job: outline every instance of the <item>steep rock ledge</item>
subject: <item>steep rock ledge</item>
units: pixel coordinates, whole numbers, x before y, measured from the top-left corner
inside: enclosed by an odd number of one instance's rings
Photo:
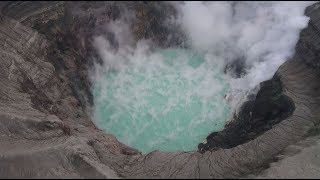
[[[295,105],[292,99],[283,93],[283,86],[277,73],[272,79],[261,83],[260,90],[256,96],[254,100],[248,101],[243,104],[239,113],[230,123],[226,125],[222,131],[212,133],[206,138],[207,142],[206,144],[200,143],[198,147],[199,152],[203,153],[206,151],[212,151],[216,150],[220,148],[224,149],[228,149],[247,142],[254,139],[265,132],[271,129],[275,125],[292,115],[292,114],[295,109]]]
[[[119,15],[113,2],[76,3],[57,2],[49,3],[25,2],[5,2],[0,4],[1,9],[0,42],[0,95],[0,178],[25,177],[114,178],[218,178],[237,177],[247,174],[271,161],[273,157],[281,152],[288,146],[305,138],[308,134],[319,122],[320,98],[319,83],[320,73],[317,64],[317,40],[319,36],[318,26],[320,22],[318,3],[308,8],[306,14],[312,18],[308,27],[301,32],[301,37],[297,45],[297,52],[295,56],[280,67],[275,76],[275,82],[280,81],[282,94],[294,101],[294,110],[287,114],[285,119],[273,124],[272,128],[249,140],[230,147],[202,153],[196,152],[177,152],[167,153],[156,151],[143,155],[135,150],[120,143],[111,135],[106,134],[94,127],[84,108],[90,100],[89,83],[85,78],[77,82],[78,77],[87,78],[86,74],[91,62],[87,59],[88,53],[92,53],[86,42],[91,39],[80,39],[92,35],[90,31],[86,31],[90,24],[97,26],[110,18],[115,18]],[[77,7],[82,8],[91,16],[82,15],[75,17],[71,10]],[[134,7],[145,7],[144,3],[123,2],[123,6]],[[91,6],[101,7],[107,11],[96,11],[89,13],[93,9]],[[140,30],[144,27],[153,27],[142,23]],[[151,35],[141,32],[142,37]],[[105,13],[110,15],[104,17],[99,13]]]
[[[8,16],[10,11],[2,11],[0,31],[1,42],[0,46],[1,68],[0,77],[1,84],[0,93],[1,144],[0,151],[0,177],[4,178],[13,177],[96,177],[104,178],[109,177],[118,177],[113,170],[99,162],[99,158],[93,148],[92,143],[104,149],[108,149],[108,153],[120,158],[127,154],[137,154],[137,151],[118,142],[113,136],[105,134],[96,128],[81,107],[79,101],[75,95],[68,76],[63,71],[59,71],[58,66],[54,64],[56,56],[52,56],[51,52],[55,39],[48,40],[50,34],[42,34],[31,28],[22,24],[28,19],[29,13],[26,13],[22,23],[18,21],[24,14],[14,8],[30,3],[24,7],[26,11],[38,2],[15,2],[9,6],[1,7],[19,12],[21,16],[12,18]],[[33,12],[40,12],[45,14],[45,10],[54,5],[49,3],[42,6],[37,7],[39,11],[29,10]],[[75,58],[76,51],[68,57],[64,59],[68,62]],[[60,54],[65,57],[66,51]],[[37,15],[32,13],[32,17]]]
[[[227,124],[224,129],[220,132],[211,133],[207,138],[207,144],[201,143],[198,145],[199,152],[209,151],[213,151],[220,148],[226,149],[231,148],[249,141],[255,138],[270,129],[281,121],[291,116],[295,108],[295,102],[288,96],[287,96],[283,86],[284,82],[280,78],[279,70],[274,76],[273,78],[260,84],[260,90],[255,99],[244,103],[239,113],[230,124]],[[320,53],[319,44],[319,20],[320,12],[318,8],[320,4],[318,3],[306,8],[305,14],[311,18],[307,28],[304,29],[300,34],[299,40],[295,48],[296,53],[292,61],[296,61],[298,59],[306,64],[310,69],[319,69],[319,51]],[[312,90],[312,94],[308,94],[316,99],[317,99],[317,92],[320,91],[318,84],[310,85]],[[318,127],[319,122],[315,122],[316,127]]]

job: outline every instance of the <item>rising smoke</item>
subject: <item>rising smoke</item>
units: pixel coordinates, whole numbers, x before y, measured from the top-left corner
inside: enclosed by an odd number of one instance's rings
[[[123,10],[119,19],[108,22],[105,27],[105,33],[100,36],[94,37],[94,45],[104,64],[97,64],[91,77],[95,85],[95,117],[95,121],[103,121],[104,128],[112,131],[124,142],[130,145],[142,143],[138,146],[150,149],[162,147],[164,143],[172,143],[177,145],[186,141],[181,141],[178,137],[187,137],[193,146],[202,139],[210,132],[219,130],[231,114],[236,111],[249,95],[255,94],[259,88],[259,83],[271,78],[279,67],[294,54],[295,46],[298,40],[300,31],[307,26],[309,18],[304,15],[304,9],[313,2],[174,2],[170,2],[177,10],[177,16],[173,16],[164,23],[171,29],[177,25],[180,29],[176,33],[182,31],[181,37],[185,38],[184,50],[175,44],[171,49],[154,48],[155,43],[150,39],[141,39],[137,41],[131,24],[137,21],[133,11]],[[187,63],[186,59],[198,58],[203,59],[203,63],[194,68]],[[177,53],[178,56],[171,65],[166,64],[166,60],[160,52],[166,53],[169,57]],[[189,104],[193,97],[193,103],[200,101],[197,105],[188,110]],[[159,130],[164,130],[169,128],[167,133],[154,135]],[[178,147],[189,151],[190,146],[185,144]],[[169,113],[183,115],[176,118],[169,116]],[[196,112],[196,108],[200,112],[192,117],[189,113]],[[187,56],[185,52],[198,55],[194,57]],[[175,111],[175,107],[182,107],[182,111]],[[211,124],[216,124],[215,130],[211,128]],[[225,105],[224,94],[229,104]],[[231,67],[236,66],[235,71]],[[129,114],[126,118],[123,114]],[[105,73],[109,73],[108,78]],[[141,142],[142,138],[146,142]]]
[[[303,15],[305,8],[314,2],[187,2],[176,5],[181,15],[177,20],[181,25],[188,38],[189,45],[193,48],[203,53],[210,54],[213,61],[222,61],[225,65],[235,63],[243,65],[242,70],[241,78],[232,78],[233,72],[229,72],[232,92],[229,97],[233,98],[231,101],[233,107],[238,107],[240,103],[244,101],[245,95],[254,89],[256,91],[260,82],[270,79],[279,67],[294,54],[295,46],[298,40],[300,31],[308,25],[309,18]]]
[[[314,2],[201,2],[195,2],[171,3],[175,6],[178,12],[178,17],[174,18],[174,23],[179,25],[183,31],[189,48],[200,53],[205,57],[207,61],[212,61],[222,69],[228,67],[228,65],[233,64],[240,66],[241,72],[230,71],[226,70],[226,77],[231,87],[227,97],[232,108],[236,110],[242,102],[246,100],[248,94],[256,93],[259,87],[260,82],[270,79],[279,67],[294,54],[295,46],[298,40],[300,31],[307,26],[309,19],[304,13],[305,8]],[[121,67],[125,64],[143,64],[150,53],[150,44],[153,44],[147,40],[140,40],[136,44],[130,24],[136,20],[133,13],[125,10],[120,19],[109,22],[106,26],[106,32],[111,33],[113,38],[103,36],[95,37],[94,44],[104,62],[103,66],[97,65],[93,79],[97,79],[102,73],[111,69],[116,69]],[[168,19],[168,25],[172,24],[172,19]]]

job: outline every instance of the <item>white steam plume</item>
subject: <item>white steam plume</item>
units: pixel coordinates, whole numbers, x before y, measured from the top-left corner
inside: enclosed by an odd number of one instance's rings
[[[260,82],[270,79],[274,74],[280,65],[290,58],[294,54],[295,46],[298,40],[300,31],[307,26],[309,19],[304,13],[305,8],[314,2],[199,2],[187,2],[177,5],[180,15],[178,20],[186,34],[191,47],[203,53],[211,54],[213,61],[221,60],[226,64],[240,59],[244,62],[246,74],[239,79],[230,78],[230,83],[232,87],[233,107],[238,106],[244,99],[244,94],[258,86]]]
[[[168,26],[175,24],[180,26],[187,38],[187,44],[190,52],[196,51],[204,57],[204,62],[198,67],[194,69],[189,66],[184,55],[174,60],[176,67],[165,66],[165,60],[159,54],[158,49],[153,53],[153,42],[146,40],[135,41],[131,26],[135,21],[134,13],[130,11],[122,11],[120,19],[108,22],[105,27],[105,34],[94,38],[94,44],[104,65],[97,64],[92,72],[91,78],[97,88],[95,100],[95,110],[102,111],[106,110],[105,101],[113,112],[107,116],[103,113],[95,113],[93,118],[97,121],[108,122],[104,127],[110,128],[113,123],[124,123],[120,116],[128,112],[132,118],[133,123],[125,123],[133,126],[121,127],[123,142],[130,144],[136,140],[132,133],[136,134],[138,138],[150,128],[160,126],[162,118],[166,119],[166,113],[178,106],[189,102],[192,97],[199,97],[205,106],[192,107],[192,111],[201,107],[201,116],[193,119],[186,129],[175,121],[166,124],[175,123],[177,128],[174,132],[166,134],[165,141],[171,140],[186,132],[193,137],[196,136],[190,132],[203,124],[208,119],[217,118],[215,124],[224,123],[225,118],[224,113],[229,114],[229,107],[225,108],[223,98],[226,89],[231,89],[227,98],[233,111],[237,110],[240,104],[246,100],[247,95],[257,90],[260,82],[270,79],[282,63],[289,59],[294,54],[295,46],[298,40],[300,31],[307,26],[309,18],[304,15],[305,8],[314,2],[186,2],[182,3],[171,3],[178,9],[178,18],[168,19]],[[154,107],[148,104],[149,101],[145,100],[150,94],[149,89],[168,98],[164,107]],[[234,77],[231,70],[225,77],[222,71],[226,65],[238,61],[242,61],[244,72],[239,78]],[[153,121],[142,122],[140,117],[145,113],[151,115]],[[178,83],[191,84],[196,81],[196,87],[179,88]],[[168,87],[154,88],[153,84],[163,84],[163,82],[170,82]],[[157,144],[162,142],[152,139],[150,146]],[[141,82],[133,77],[143,77]],[[111,73],[107,76],[115,79],[107,79],[106,72]],[[220,82],[217,77],[222,77]],[[111,76],[116,72],[117,76]]]
[[[196,2],[171,3],[177,8],[179,15],[175,22],[180,25],[186,36],[191,49],[196,50],[205,55],[206,61],[212,61],[223,68],[226,65],[235,61],[242,61],[245,74],[242,74],[240,78],[235,78],[229,75],[228,80],[231,87],[231,91],[228,97],[231,107],[235,110],[246,100],[246,96],[257,91],[260,82],[270,79],[279,67],[294,54],[295,46],[298,40],[300,31],[307,26],[309,19],[304,13],[305,8],[315,2],[232,2],[228,1],[220,2]],[[121,67],[125,64],[129,64],[133,62],[136,64],[141,64],[145,63],[146,56],[150,51],[150,47],[148,41],[139,41],[136,45],[129,24],[135,21],[134,16],[132,12],[124,11],[121,19],[109,22],[106,26],[106,31],[111,32],[114,36],[113,42],[105,36],[95,37],[94,44],[104,62],[103,66],[97,65],[95,73],[92,78],[97,80],[103,71]],[[116,45],[112,44],[116,41]]]

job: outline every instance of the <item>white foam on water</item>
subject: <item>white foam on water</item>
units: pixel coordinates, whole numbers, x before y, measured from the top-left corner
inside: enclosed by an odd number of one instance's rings
[[[146,153],[155,150],[171,151],[182,150],[189,151],[197,149],[197,144],[203,140],[212,131],[216,131],[222,129],[229,113],[229,107],[224,99],[225,93],[229,87],[228,83],[224,79],[224,75],[220,68],[203,57],[189,50],[181,49],[160,49],[149,53],[141,47],[134,51],[130,58],[120,59],[119,55],[115,54],[107,57],[115,57],[116,62],[123,62],[127,59],[126,63],[119,63],[111,69],[108,64],[106,68],[102,68],[101,74],[95,80],[93,91],[95,99],[94,118],[97,122],[99,127],[115,135],[120,141],[136,148]]]
[[[294,53],[294,47],[298,40],[300,31],[307,26],[309,18],[303,15],[305,8],[314,2],[186,2],[182,3],[175,3],[179,13],[178,18],[173,20],[180,25],[187,36],[189,49],[182,49],[176,48],[151,50],[149,40],[141,40],[136,45],[129,24],[134,16],[124,15],[121,20],[112,21],[106,25],[106,31],[111,32],[115,35],[116,48],[105,36],[95,37],[94,44],[104,64],[100,65],[96,64],[91,77],[94,83],[93,90],[95,107],[94,108],[93,117],[98,126],[107,132],[115,135],[120,141],[137,148],[145,153],[154,150],[173,151],[178,150],[195,150],[198,143],[202,141],[210,132],[221,130],[226,122],[232,114],[246,98],[248,94],[258,90],[260,82],[270,79],[282,63],[289,59]],[[245,74],[238,78],[234,78],[230,72],[223,74],[224,68],[227,64],[237,60],[243,61]]]

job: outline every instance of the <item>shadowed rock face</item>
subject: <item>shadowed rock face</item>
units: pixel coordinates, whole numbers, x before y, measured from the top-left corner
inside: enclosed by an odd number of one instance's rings
[[[295,105],[293,100],[285,94],[284,95],[283,86],[279,77],[276,74],[272,79],[261,83],[261,88],[256,97],[255,100],[245,102],[242,106],[240,111],[238,115],[234,119],[231,123],[227,124],[221,132],[217,132],[211,133],[207,138],[207,144],[200,143],[198,147],[199,151],[203,153],[208,150],[212,151],[220,148],[227,149],[232,148],[236,146],[247,142],[259,136],[270,129],[281,121],[290,117],[295,109]]]
[[[138,38],[154,36],[160,42],[158,46],[167,46],[171,42],[163,37],[167,29],[149,19],[164,15],[161,8],[171,9],[168,4],[121,2],[122,3],[104,2],[1,2],[0,43],[0,162],[0,178],[24,177],[95,178],[224,178],[240,177],[265,167],[279,154],[306,137],[310,131],[314,132],[319,123],[320,101],[320,79],[318,52],[320,17],[319,2],[306,9],[306,14],[311,17],[308,27],[301,32],[301,36],[296,48],[297,52],[295,56],[280,67],[272,79],[263,83],[255,101],[246,103],[238,119],[227,126],[225,130],[212,136],[211,146],[206,149],[215,151],[191,152],[175,152],[167,153],[155,151],[143,156],[136,150],[118,142],[114,136],[104,133],[96,128],[85,111],[91,105],[90,84],[87,76],[94,59],[87,58],[95,55],[90,43],[92,35],[102,33],[98,29],[106,22],[119,17],[120,9],[126,7],[141,15],[136,32]],[[286,178],[286,175],[271,168],[265,171],[262,177],[268,177],[277,173]],[[287,165],[283,164],[275,165],[285,169]],[[157,13],[152,13],[157,7],[161,7]],[[301,155],[309,153],[301,151]],[[314,168],[319,168],[315,162]]]

